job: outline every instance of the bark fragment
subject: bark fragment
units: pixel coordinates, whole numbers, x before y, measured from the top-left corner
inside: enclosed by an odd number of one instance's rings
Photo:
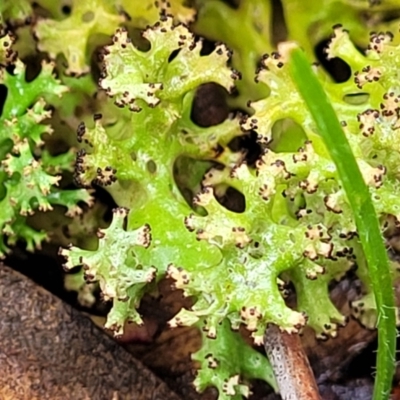
[[[98,328],[86,317],[22,275],[3,265],[0,265],[0,297],[1,301],[0,314],[0,399],[37,400],[100,400],[179,400],[178,396],[169,390],[167,386],[144,366]]]

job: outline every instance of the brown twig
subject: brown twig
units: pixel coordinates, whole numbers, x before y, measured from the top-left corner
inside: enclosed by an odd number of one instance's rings
[[[310,365],[302,347],[300,337],[296,334],[290,334],[283,332],[275,325],[270,324],[267,329],[264,338],[264,345],[275,374],[280,391],[281,396],[283,400],[321,400],[315,380]]]

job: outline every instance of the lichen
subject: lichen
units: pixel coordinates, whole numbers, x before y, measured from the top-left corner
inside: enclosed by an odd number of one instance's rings
[[[266,325],[273,322],[286,332],[299,332],[307,323],[321,339],[335,336],[346,320],[329,298],[329,285],[353,269],[363,285],[363,296],[351,304],[353,315],[369,328],[376,325],[376,305],[354,218],[335,166],[288,69],[290,49],[300,44],[314,61],[313,51],[332,33],[331,26],[341,22],[350,32],[337,25],[324,52],[328,60],[339,58],[349,66],[350,78],[337,84],[320,65],[313,68],[339,118],[384,228],[387,215],[399,221],[400,90],[398,82],[399,36],[388,32],[387,14],[398,5],[394,2],[323,0],[318,3],[281,0],[288,38],[297,40],[280,45],[275,52],[271,4],[245,0],[235,9],[220,1],[196,1],[192,9],[180,0],[156,2],[145,0],[138,4],[123,0],[71,1],[66,9],[61,3],[42,0],[32,8],[30,1],[2,2],[0,12],[9,26],[16,26],[31,17],[38,50],[53,61],[44,61],[30,80],[23,62],[16,57],[14,37],[2,24],[0,30],[0,84],[6,88],[6,99],[0,115],[0,195],[1,257],[21,238],[31,250],[49,236],[32,228],[26,218],[35,212],[44,213],[59,204],[69,217],[81,213],[81,201],[92,205],[91,190],[99,187],[108,192],[117,206],[107,227],[102,212],[90,211],[63,230],[64,220],[51,224],[63,244],[72,235],[73,246],[61,250],[67,271],[81,265],[82,271],[69,282],[81,291],[84,279],[91,285],[98,284],[105,300],[113,304],[105,326],[121,336],[126,321],[143,323],[137,310],[143,295],[165,277],[171,278],[174,287],[193,299],[193,306],[179,311],[169,322],[170,326],[194,325],[203,331],[203,346],[193,357],[201,366],[195,385],[199,391],[210,385],[218,388],[220,399],[248,396],[250,379],[263,379],[276,388],[267,360],[243,341],[239,333],[230,330],[248,329],[255,345],[262,344]],[[249,113],[244,116],[236,112],[217,125],[204,128],[193,121],[192,112],[197,90],[209,82],[218,85],[232,96],[229,103]],[[243,199],[243,210],[234,209],[222,201],[232,189]],[[292,283],[297,295],[297,308],[290,308],[285,301],[287,283]],[[74,183],[83,188],[76,190],[62,186],[65,171],[70,171],[74,160]],[[239,144],[256,137],[255,161]],[[51,141],[53,128],[65,147],[79,146],[61,151]],[[97,48],[101,47],[99,81],[95,82]],[[228,43],[205,43],[198,35]],[[367,40],[366,28],[372,26],[378,28]],[[77,140],[68,136],[71,129],[77,129]],[[42,55],[23,51],[25,58]],[[393,265],[393,278],[399,273]]]
[[[20,60],[16,60],[12,73],[8,72],[4,67],[0,69],[0,82],[8,90],[0,119],[1,157],[1,172],[0,179],[2,186],[1,203],[1,230],[3,234],[0,250],[0,256],[3,257],[9,251],[4,239],[8,237],[8,245],[12,245],[21,239],[25,241],[29,250],[39,247],[41,242],[48,237],[45,232],[39,232],[29,227],[26,223],[26,217],[36,210],[47,211],[52,209],[52,205],[61,205],[67,208],[67,214],[71,215],[81,212],[77,202],[82,202],[91,203],[91,195],[85,190],[64,190],[56,188],[61,178],[59,174],[62,169],[71,169],[74,153],[67,153],[64,159],[64,165],[60,164],[61,156],[54,158],[48,153],[45,164],[38,160],[37,153],[44,148],[43,136],[51,134],[52,128],[43,122],[50,117],[51,113],[46,107],[45,96],[60,96],[67,91],[66,87],[61,85],[55,78],[53,74],[54,65],[50,63],[43,63],[41,73],[31,82],[27,83],[25,79],[25,67]],[[52,164],[59,164],[58,169],[51,168]]]

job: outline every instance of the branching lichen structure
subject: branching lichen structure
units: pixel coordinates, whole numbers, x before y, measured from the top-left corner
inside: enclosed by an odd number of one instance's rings
[[[7,92],[0,119],[1,157],[1,222],[2,239],[0,249],[0,256],[3,257],[9,251],[3,239],[7,237],[8,246],[14,244],[19,239],[26,241],[28,250],[32,250],[39,245],[47,236],[45,232],[39,232],[32,229],[26,224],[26,217],[33,213],[35,209],[44,211],[51,210],[53,205],[57,204],[67,207],[67,214],[72,215],[79,213],[78,203],[82,201],[88,203],[92,202],[90,194],[84,190],[59,190],[57,186],[61,177],[59,173],[63,170],[72,169],[74,153],[68,153],[64,155],[54,156],[47,154],[46,161],[42,162],[38,160],[38,155],[44,150],[42,136],[51,133],[51,127],[43,123],[52,114],[46,107],[46,97],[55,96],[62,96],[68,89],[57,81],[53,74],[54,66],[50,63],[43,63],[41,73],[31,82],[27,83],[25,79],[25,68],[21,61],[16,60],[11,73],[5,66],[0,69],[0,84],[4,86]],[[6,65],[14,59],[9,47],[13,40],[7,33],[1,40],[5,49],[3,53],[2,63]],[[57,164],[57,168],[52,167]]]
[[[284,0],[280,1],[282,9],[280,15],[277,3],[254,0],[244,0],[233,2],[238,7],[233,7],[222,0],[195,0],[199,10],[197,18],[193,28],[195,32],[211,40],[223,41],[234,51],[233,66],[243,73],[243,80],[237,84],[238,96],[228,101],[235,107],[245,108],[247,101],[259,99],[267,95],[267,88],[254,85],[254,70],[259,67],[263,54],[273,51],[278,42],[284,40],[293,40],[300,44],[312,62],[314,58],[315,50],[326,42],[331,35],[332,25],[341,24],[351,32],[351,38],[359,48],[365,48],[368,44],[368,31],[384,32],[389,30],[394,32],[398,30],[398,10],[399,6],[397,1],[351,0],[323,0],[319,2],[303,2],[296,0]]]
[[[161,277],[172,260],[179,265],[189,262],[206,266],[208,260],[216,262],[220,258],[217,251],[207,251],[207,246],[195,240],[185,228],[183,221],[190,209],[180,192],[174,180],[174,165],[178,156],[185,155],[194,159],[223,158],[229,159],[220,148],[227,145],[233,137],[241,133],[237,119],[228,120],[217,129],[199,128],[190,119],[190,104],[193,98],[193,88],[202,83],[214,80],[229,89],[238,75],[225,66],[229,53],[222,45],[208,56],[201,57],[199,53],[202,44],[194,42],[191,33],[183,26],[174,26],[171,18],[167,17],[153,28],[146,31],[144,35],[153,45],[147,53],[137,50],[128,39],[126,31],[119,30],[114,37],[114,44],[106,48],[104,56],[105,69],[100,84],[119,106],[126,107],[133,111],[126,117],[129,128],[125,132],[102,126],[101,120],[97,119],[93,128],[81,125],[78,130],[78,137],[85,147],[79,152],[76,168],[76,179],[80,184],[89,185],[93,182],[108,189],[119,206],[129,208],[127,229],[144,229],[149,232],[144,251],[139,249],[133,261],[142,267],[155,265]],[[168,59],[177,48],[181,48],[175,59],[168,63]],[[188,72],[194,70],[198,71],[192,82]],[[130,65],[126,75],[119,74],[126,65]],[[216,63],[214,71],[207,67],[209,63]],[[178,244],[186,237],[184,249]],[[165,225],[171,228],[165,237]],[[129,288],[132,284],[127,280],[124,284]],[[116,329],[121,330],[122,318]],[[185,79],[177,79],[180,73]],[[158,63],[159,57],[166,62]],[[127,191],[131,192],[131,196],[126,196]]]
[[[124,21],[124,17],[118,13],[116,7],[107,1],[103,1],[93,0],[94,1],[76,2],[70,16],[60,21],[49,19],[39,20],[36,26],[35,32],[39,42],[38,48],[42,51],[46,51],[54,59],[61,51],[64,55],[68,64],[67,74],[82,74],[89,71],[88,61],[86,57],[89,39],[99,34],[111,35],[115,30],[118,25]],[[65,46],[60,47],[59,42],[64,40]]]
[[[272,323],[289,333],[298,333],[307,323],[319,338],[334,337],[346,320],[329,298],[329,285],[353,269],[363,284],[364,295],[352,304],[353,315],[371,329],[376,325],[377,312],[366,263],[353,216],[335,166],[289,71],[288,56],[279,45],[275,53],[271,3],[243,0],[235,9],[218,0],[194,1],[192,9],[183,0],[138,3],[122,0],[69,1],[67,8],[43,0],[34,5],[23,1],[0,3],[0,12],[11,25],[30,16],[38,50],[54,61],[43,61],[37,75],[27,80],[25,66],[14,53],[14,38],[5,27],[0,30],[0,83],[7,90],[0,116],[1,152],[1,226],[3,234],[0,255],[4,255],[17,240],[25,240],[31,250],[47,237],[26,223],[26,216],[37,210],[48,210],[56,204],[67,208],[68,215],[78,214],[82,202],[92,204],[90,188],[103,188],[116,203],[111,222],[97,231],[97,243],[74,240],[75,245],[61,250],[67,271],[81,265],[81,276],[90,284],[98,282],[104,299],[112,304],[105,327],[121,336],[126,322],[143,323],[137,310],[143,296],[165,277],[171,278],[175,287],[194,300],[191,308],[182,310],[169,321],[170,327],[193,325],[202,330],[203,346],[193,357],[200,367],[195,384],[200,391],[211,385],[217,387],[220,399],[239,399],[250,394],[249,379],[263,379],[277,389],[268,360],[244,341],[238,331],[242,326],[250,332],[255,345],[261,345],[267,324]],[[324,51],[327,59],[342,59],[351,73],[346,81],[337,84],[321,66],[315,65],[314,70],[338,116],[369,191],[384,230],[388,215],[400,220],[399,160],[400,94],[398,75],[400,37],[380,28],[395,23],[386,21],[397,6],[390,1],[377,5],[372,1],[325,0],[318,3],[318,13],[311,2],[282,0],[288,39],[296,39],[314,62],[313,48],[332,35]],[[197,90],[210,82],[233,95],[229,101],[249,114],[232,112],[226,120],[208,128],[195,123],[191,114]],[[59,129],[77,127],[78,151],[52,152],[44,145],[56,121]],[[70,170],[76,153],[73,178],[78,189],[59,187],[62,172]],[[243,210],[228,206],[220,199],[232,190],[243,198]],[[246,150],[236,144],[253,137],[259,153],[253,161]],[[297,303],[295,310],[284,302],[288,283],[295,288]],[[366,40],[368,25],[380,29]],[[205,43],[198,35],[228,43]],[[70,286],[82,288],[79,276]],[[92,55],[101,47],[99,63]],[[71,231],[79,238],[76,220]],[[339,4],[348,11],[339,15]],[[331,27],[341,21],[350,33],[341,26]]]

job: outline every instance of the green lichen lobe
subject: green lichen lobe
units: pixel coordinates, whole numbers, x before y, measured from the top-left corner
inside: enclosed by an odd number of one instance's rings
[[[59,182],[61,178],[59,169],[55,171],[51,167],[53,156],[47,153],[47,160],[44,164],[38,156],[43,149],[44,144],[43,137],[52,133],[51,127],[44,122],[50,118],[51,113],[47,108],[46,98],[63,95],[67,90],[53,75],[54,64],[43,62],[41,73],[31,82],[25,82],[25,66],[20,60],[16,60],[11,73],[4,68],[0,68],[0,81],[7,89],[7,95],[0,120],[1,173],[0,178],[3,188],[0,201],[1,207],[1,231],[8,239],[8,245],[12,245],[21,239],[25,241],[29,250],[39,247],[42,241],[48,237],[45,233],[36,231],[27,225],[26,217],[33,214],[35,210],[48,211],[56,204],[66,207],[69,215],[79,212],[78,202],[91,203],[91,197],[88,192],[81,190],[64,190],[57,188]],[[8,249],[2,241],[0,256],[4,256]],[[67,158],[71,161],[73,154],[67,154]]]

